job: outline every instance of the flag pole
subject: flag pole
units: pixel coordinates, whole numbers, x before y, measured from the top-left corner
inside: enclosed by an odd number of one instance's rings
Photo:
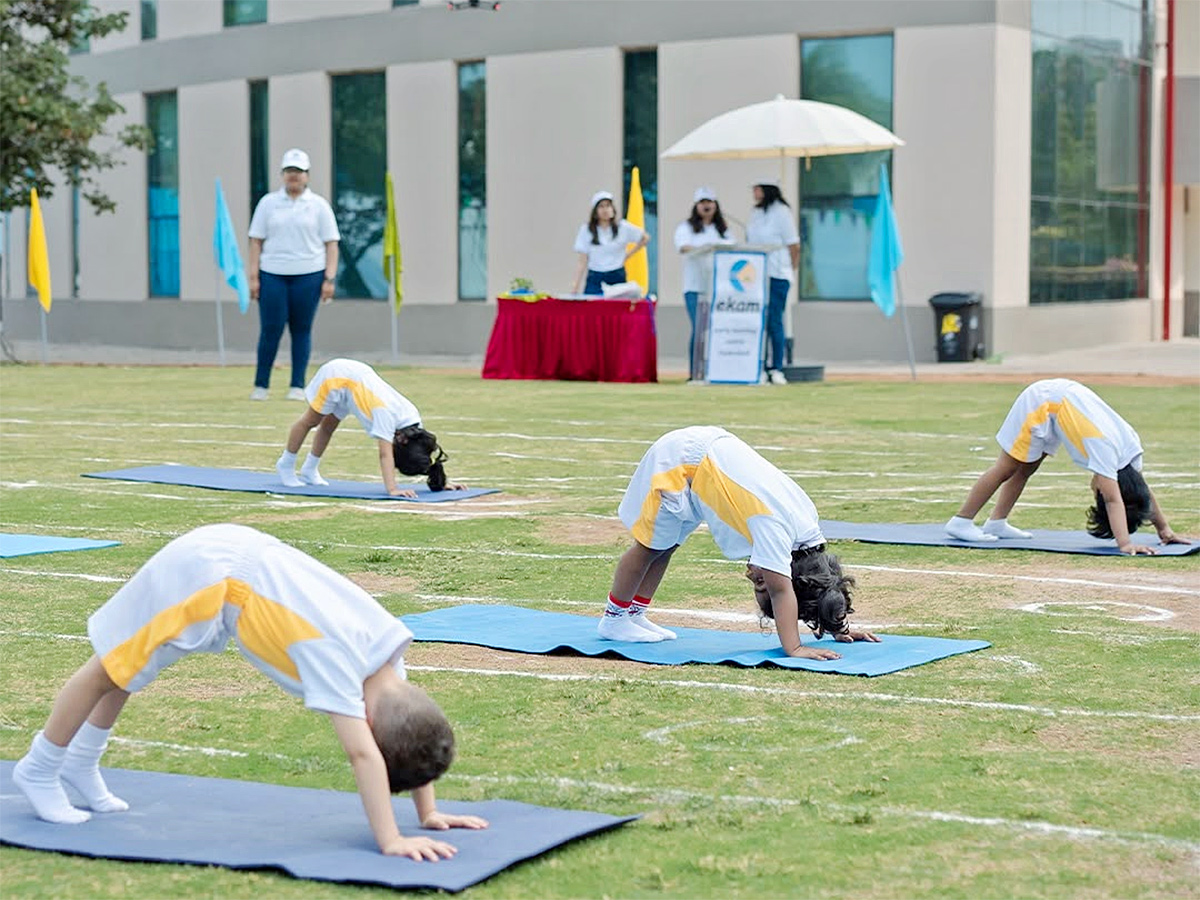
[[[220,285],[221,281],[220,272],[218,268],[215,280],[215,300],[216,320],[219,361],[220,366],[224,368],[226,361],[223,328],[223,320],[222,307],[220,293]]]
[[[398,337],[398,311],[395,306],[394,280],[397,275],[393,272],[389,277],[389,289],[387,305],[390,311],[391,343],[392,362],[399,362]]]
[[[908,359],[912,381],[917,381],[914,352],[910,327],[902,291],[900,285],[900,279],[897,271],[894,282],[897,302],[900,309],[900,313],[906,345]]]
[[[40,314],[41,353],[42,357],[42,365],[48,364],[48,323],[47,325],[48,316],[44,307],[41,307]]]

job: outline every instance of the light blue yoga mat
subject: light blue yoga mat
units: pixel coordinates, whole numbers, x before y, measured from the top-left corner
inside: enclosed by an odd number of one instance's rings
[[[836,660],[815,660],[787,657],[774,632],[741,632],[673,627],[678,639],[649,644],[600,640],[596,633],[601,607],[593,617],[506,606],[462,605],[401,617],[419,641],[473,644],[502,650],[541,654],[567,649],[589,656],[612,655],[645,663],[675,665],[688,663],[729,664],[747,667],[768,665],[827,673],[878,676],[990,646],[987,641],[889,635],[879,635],[881,642],[840,643],[828,637],[816,642],[809,635],[803,643],[831,648],[843,656]]]
[[[408,796],[392,798],[401,834],[431,836],[457,846],[457,856],[434,863],[381,855],[356,793],[132,770],[104,769],[104,777],[113,793],[131,803],[127,813],[96,814],[82,825],[56,825],[39,820],[12,782],[13,761],[0,761],[0,844],[109,859],[211,865],[235,869],[277,868],[300,879],[379,884],[401,889],[438,889],[456,893],[513,865],[579,838],[611,829],[638,818],[536,806],[507,800],[472,802],[437,801],[446,812],[480,815],[491,823],[486,830],[425,831],[420,828]]]
[[[856,523],[822,519],[819,526],[827,540],[854,540],[868,543],[957,547],[972,549],[1003,550],[1033,550],[1073,554],[1122,556],[1114,541],[1097,539],[1083,531],[1062,531],[1029,529],[1034,537],[1027,539],[1002,539],[992,542],[969,542],[947,537],[942,524]],[[1156,534],[1139,533],[1132,536],[1132,541],[1136,544],[1155,547],[1158,556],[1181,556],[1200,553],[1200,543],[1163,545],[1159,541]]]
[[[196,487],[218,490],[348,499],[400,501],[434,503],[455,501],[500,492],[493,488],[474,488],[433,492],[423,483],[402,486],[418,493],[415,499],[389,496],[381,481],[367,482],[330,480],[329,485],[290,487],[283,485],[274,471],[268,473],[248,470],[211,468],[176,465],[155,465],[93,473],[85,473],[84,477]]]
[[[74,551],[119,546],[121,542],[108,540],[100,540],[42,535],[0,533],[0,558],[5,558],[65,551]]]

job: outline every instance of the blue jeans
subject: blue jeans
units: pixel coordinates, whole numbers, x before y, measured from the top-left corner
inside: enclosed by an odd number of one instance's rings
[[[766,369],[783,369],[786,341],[784,322],[785,306],[791,283],[785,279],[769,278],[769,295],[766,322],[767,337],[770,345],[769,362]]]
[[[696,320],[699,292],[687,291],[683,295],[686,309],[691,325],[690,339],[688,344],[689,378],[695,377],[694,366],[694,352],[696,337]]]
[[[268,389],[272,367],[285,326],[290,330],[292,369],[290,386],[302,388],[306,385],[306,371],[311,350],[311,332],[319,304],[324,271],[299,275],[278,275],[260,271],[260,288],[258,304],[260,317],[260,333],[257,348],[257,366],[254,385]]]
[[[598,295],[602,293],[601,284],[618,284],[626,281],[626,272],[623,266],[619,268],[604,272],[588,269],[584,294]]]

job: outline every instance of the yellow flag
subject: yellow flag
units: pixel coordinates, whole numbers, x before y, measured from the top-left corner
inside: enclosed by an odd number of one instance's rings
[[[383,273],[391,281],[393,290],[394,311],[398,314],[403,300],[402,273],[403,267],[401,249],[398,233],[393,192],[393,180],[389,171],[385,177],[386,207],[386,217],[383,241]]]
[[[36,289],[39,301],[46,312],[50,311],[52,302],[51,279],[44,225],[36,189],[31,189],[27,268],[29,284]]]
[[[632,170],[626,218],[630,223],[640,228],[644,228],[644,202],[641,189],[639,168],[635,166]],[[643,293],[647,293],[649,288],[648,256],[645,248],[642,248],[625,262],[626,279],[637,283],[641,286]],[[630,244],[626,252],[635,245]]]

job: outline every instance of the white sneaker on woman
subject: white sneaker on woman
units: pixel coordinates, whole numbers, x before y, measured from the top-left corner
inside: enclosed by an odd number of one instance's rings
[[[303,388],[295,387],[290,387],[286,395],[286,399],[290,400],[307,401],[305,390]]]
[[[269,393],[267,388],[259,387],[255,387],[250,394],[249,399],[255,401],[264,401],[269,399]]]
[[[778,369],[773,369],[768,371],[768,377],[771,384],[778,385],[784,385],[788,383],[787,379],[782,371]]]

